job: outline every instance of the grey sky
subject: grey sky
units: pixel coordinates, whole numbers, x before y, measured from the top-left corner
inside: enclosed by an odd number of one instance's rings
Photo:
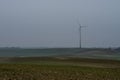
[[[79,27],[77,23],[77,19],[79,18],[79,21],[82,25],[89,26],[83,29],[82,30],[82,46],[85,47],[116,47],[120,46],[120,36],[119,38],[120,32],[120,9],[119,11],[120,5],[120,0],[0,0],[0,47],[12,46],[29,47],[78,47],[79,45],[79,34],[78,29]]]

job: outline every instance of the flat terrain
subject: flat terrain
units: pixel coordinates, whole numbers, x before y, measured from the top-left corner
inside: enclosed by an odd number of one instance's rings
[[[118,60],[112,60],[98,59],[81,58],[77,58],[63,57],[2,57],[0,58],[1,62],[2,63],[6,63],[19,64],[17,63],[24,64],[33,64],[42,65],[40,64],[47,65],[63,65],[78,66],[83,66],[94,67],[113,68],[120,67],[120,61]]]
[[[12,48],[3,48],[1,49],[0,50],[0,80],[120,80],[120,48],[116,49],[90,48],[81,49],[77,48],[62,48],[44,49],[30,49]]]
[[[85,58],[104,59],[109,59],[120,60],[120,48],[115,49],[111,49],[105,48],[106,49],[102,48],[81,48],[83,49],[75,48],[50,48],[42,49],[40,48],[36,49],[36,48],[34,49],[30,48],[32,49],[18,48],[0,48],[0,56],[3,57],[54,57],[52,56],[57,57],[61,56],[64,57],[72,57]]]
[[[0,67],[0,80],[120,80],[120,61],[115,60],[93,59],[77,58],[59,57],[1,57],[0,60],[1,60]]]

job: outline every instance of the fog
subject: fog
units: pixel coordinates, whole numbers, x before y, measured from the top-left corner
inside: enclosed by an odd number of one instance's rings
[[[43,48],[60,47],[78,47],[79,45],[79,29],[78,20],[81,25],[88,27],[82,28],[82,47],[119,47],[120,45],[120,36],[119,38],[120,32],[120,9],[119,11],[120,5],[120,0],[0,0],[0,47],[39,47]]]

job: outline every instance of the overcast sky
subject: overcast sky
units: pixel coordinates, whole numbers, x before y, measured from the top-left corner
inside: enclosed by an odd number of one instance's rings
[[[79,33],[78,18],[80,24],[87,27],[82,29],[82,46],[85,47],[116,47],[120,46],[120,0],[0,0],[0,47],[78,47],[79,45]]]

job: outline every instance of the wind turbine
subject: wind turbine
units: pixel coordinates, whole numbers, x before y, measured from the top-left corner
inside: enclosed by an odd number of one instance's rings
[[[85,28],[87,26],[81,26],[81,25],[78,21],[79,29],[79,36],[80,34],[79,39],[79,47],[81,50],[82,46],[82,28]]]

